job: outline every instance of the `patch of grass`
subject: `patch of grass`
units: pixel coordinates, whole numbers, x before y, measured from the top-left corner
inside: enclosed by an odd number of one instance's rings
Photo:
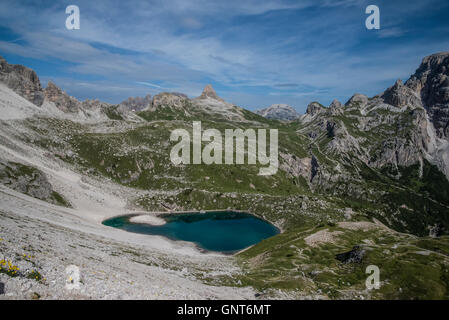
[[[52,193],[52,197],[55,203],[59,204],[61,206],[67,207],[71,208],[72,206],[62,195],[54,191]]]
[[[289,290],[299,289],[304,292],[314,293],[318,291],[332,298],[354,298],[351,292],[364,291],[367,277],[365,270],[368,265],[377,265],[380,270],[381,289],[369,291],[372,299],[448,299],[449,257],[443,255],[448,249],[447,239],[422,239],[415,241],[413,237],[389,232],[380,228],[365,231],[359,230],[344,229],[337,226],[330,226],[315,228],[305,227],[290,230],[259,243],[238,255],[242,267],[245,272],[241,279],[244,284],[253,286],[259,290],[274,288]],[[355,244],[364,244],[365,255],[361,263],[344,264],[336,259],[336,254],[349,251]],[[306,244],[304,238],[323,229],[328,229],[328,232],[342,232],[331,242],[326,242],[313,247]],[[427,254],[417,253],[420,249],[414,245],[433,249],[434,253]]]

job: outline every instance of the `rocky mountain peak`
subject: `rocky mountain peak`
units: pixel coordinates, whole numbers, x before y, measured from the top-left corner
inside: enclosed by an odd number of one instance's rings
[[[206,85],[202,93],[198,98],[199,99],[203,99],[210,98],[221,101],[225,101],[224,100],[217,96],[217,95],[211,84],[207,84],[209,85]]]
[[[342,106],[341,102],[339,100],[335,99],[334,99],[329,106],[329,108],[341,108]]]
[[[0,56],[0,81],[4,83],[11,89],[29,101],[33,103],[38,106],[42,105],[44,98],[42,87],[36,72],[31,69],[21,65],[16,65],[8,64],[4,58]]]
[[[290,121],[295,119],[299,117],[299,116],[295,109],[294,109],[290,106],[286,104],[274,104],[270,106],[270,107],[256,111],[256,113],[268,119],[272,119],[284,121]]]
[[[337,115],[342,114],[344,113],[343,106],[339,100],[335,99],[334,99],[329,106],[329,108],[331,112],[332,115]]]
[[[306,110],[306,114],[307,114],[313,117],[319,113],[324,110],[324,107],[320,104],[317,102],[313,102],[309,104]]]
[[[407,106],[413,107],[414,108],[422,106],[421,100],[418,94],[413,90],[407,86],[404,85],[402,81],[398,79],[393,86],[389,88],[383,93],[381,97],[383,98],[385,102],[391,105],[401,108]]]
[[[360,107],[361,108],[365,107],[367,105],[368,101],[369,100],[367,96],[362,94],[356,93],[346,102],[345,106],[353,106],[355,105]]]
[[[434,73],[447,74],[449,70],[448,71],[449,52],[443,52],[437,53],[423,58],[422,63],[416,71],[414,75],[415,77],[420,78],[424,76],[428,75],[433,72]]]
[[[405,86],[414,91],[421,99],[423,107],[426,109],[439,137],[449,139],[449,52],[442,52],[425,57],[419,67],[406,83]]]

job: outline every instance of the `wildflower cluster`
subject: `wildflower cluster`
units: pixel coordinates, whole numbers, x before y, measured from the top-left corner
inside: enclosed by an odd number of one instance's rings
[[[43,278],[41,274],[37,271],[36,270],[32,270],[27,276],[27,278],[32,279],[37,281],[41,281]]]
[[[0,259],[0,272],[2,272],[7,274],[10,276],[14,277],[18,275],[19,268],[15,265],[9,260],[2,259],[1,261]]]

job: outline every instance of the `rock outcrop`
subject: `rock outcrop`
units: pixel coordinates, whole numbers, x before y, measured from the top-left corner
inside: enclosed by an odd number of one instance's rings
[[[363,108],[367,105],[369,100],[367,96],[362,94],[356,93],[345,103],[345,107],[354,107]]]
[[[81,103],[75,98],[70,96],[59,88],[53,82],[49,81],[46,88],[44,90],[45,99],[50,102],[54,103],[57,108],[64,112],[68,112],[75,113],[79,111],[81,107]]]
[[[344,113],[343,106],[340,101],[339,101],[336,99],[334,99],[329,106],[329,108],[331,112],[331,114],[335,115],[339,115]]]
[[[270,106],[270,107],[256,111],[256,113],[268,119],[271,119],[285,121],[291,121],[297,119],[299,116],[295,109],[294,109],[290,106],[286,104],[274,104]]]
[[[10,88],[23,97],[37,106],[41,106],[44,100],[44,96],[40,81],[37,75],[33,70],[21,65],[16,65],[8,64],[4,58],[0,56],[0,81],[6,84]]]
[[[362,247],[364,246],[357,245],[353,247],[353,249],[347,252],[341,253],[336,255],[336,259],[340,261],[345,264],[356,263],[361,263],[366,255],[366,250]]]
[[[311,115],[309,116],[314,117],[318,114],[325,110],[325,108],[317,102],[313,102],[309,104],[306,110],[306,114]]]
[[[62,90],[52,82],[50,81],[45,89],[44,88],[45,101],[53,104],[61,111],[70,115],[81,119],[102,120],[112,119],[115,120],[122,119],[118,107],[101,101],[97,99],[87,99],[84,101],[78,101],[75,97],[69,96],[66,92]]]
[[[299,117],[300,121],[300,122],[307,123],[308,123],[312,121],[316,118],[318,114],[327,110],[329,110],[317,102],[312,102],[307,106],[306,113]]]
[[[180,109],[180,108],[184,108],[186,104],[189,100],[187,96],[185,94],[173,92],[164,92],[158,94],[153,97],[152,104],[152,109],[157,109],[163,107],[172,107]]]
[[[309,157],[301,159],[292,154],[280,152],[280,157],[282,160],[280,164],[280,169],[284,171],[293,177],[297,177],[301,176],[307,180],[305,181],[310,181],[312,178],[312,159]]]
[[[68,205],[64,199],[54,191],[52,186],[43,172],[35,168],[18,163],[8,162],[0,162],[0,183],[12,189],[38,199],[56,204]]]
[[[395,84],[384,92],[381,97],[384,99],[385,103],[395,106],[399,108],[408,106],[413,108],[422,107],[421,99],[418,93],[403,84],[401,80],[397,80]]]

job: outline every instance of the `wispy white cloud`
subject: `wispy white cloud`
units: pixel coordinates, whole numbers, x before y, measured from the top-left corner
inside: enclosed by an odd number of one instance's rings
[[[166,89],[158,85],[147,82],[137,81],[136,83],[151,87],[155,88],[164,89]]]

